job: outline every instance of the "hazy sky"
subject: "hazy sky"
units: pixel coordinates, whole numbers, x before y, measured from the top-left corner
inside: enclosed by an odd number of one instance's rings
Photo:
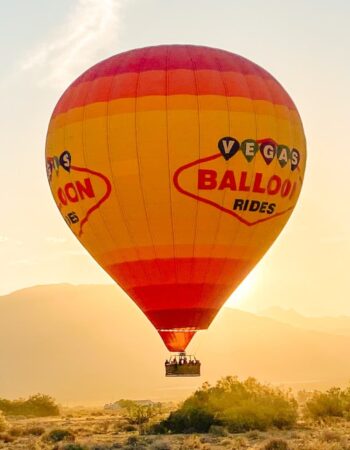
[[[267,0],[175,0],[62,0],[58,1],[32,0],[1,1],[0,31],[0,89],[1,107],[0,196],[1,204],[0,237],[0,295],[30,285],[62,282],[83,283],[90,282],[103,283],[111,281],[76,241],[56,209],[47,184],[44,161],[45,136],[50,115],[61,93],[74,78],[97,61],[126,49],[162,43],[191,43],[223,48],[249,58],[269,71],[282,83],[296,103],[303,120],[308,144],[308,161],[304,187],[296,210],[277,242],[229,302],[242,308],[255,310],[274,305],[290,307],[311,315],[330,314],[350,314],[350,174],[349,125],[350,33],[349,29],[350,3],[345,1],[299,0],[286,2]]]

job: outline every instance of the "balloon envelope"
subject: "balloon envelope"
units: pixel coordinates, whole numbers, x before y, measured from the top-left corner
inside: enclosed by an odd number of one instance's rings
[[[133,50],[112,57],[92,67],[79,77],[65,92],[54,109],[47,134],[46,157],[47,172],[53,196],[62,215],[73,232],[95,259],[139,306],[158,331],[170,351],[183,351],[197,330],[206,329],[228,297],[260,259],[276,238],[289,218],[300,193],[306,161],[306,146],[302,124],[294,103],[280,84],[266,71],[244,58],[222,50],[196,46],[170,45]]]

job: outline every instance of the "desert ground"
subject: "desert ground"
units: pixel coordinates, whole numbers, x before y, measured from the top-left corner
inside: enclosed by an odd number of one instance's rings
[[[59,417],[37,418],[7,418],[8,429],[0,434],[0,448],[8,450],[110,450],[119,448],[123,449],[180,450],[232,449],[288,450],[298,449],[307,450],[343,450],[350,449],[350,421],[340,420],[316,424],[298,423],[293,429],[287,430],[251,431],[246,433],[232,434],[219,427],[213,428],[212,432],[207,434],[165,435],[158,435],[140,434],[138,427],[129,425],[123,413],[106,411],[102,409],[73,409],[65,408]]]

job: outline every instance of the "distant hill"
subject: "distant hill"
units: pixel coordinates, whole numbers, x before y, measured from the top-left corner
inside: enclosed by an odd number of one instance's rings
[[[350,336],[350,317],[346,316],[328,317],[306,317],[291,309],[286,309],[275,306],[263,310],[259,312],[259,315],[275,319],[281,322],[310,330],[315,330],[335,334]]]
[[[326,386],[347,382],[350,378],[350,336],[335,335],[323,332],[307,330],[272,319],[224,307],[208,332],[200,332],[194,339],[189,350],[195,351],[202,362],[202,377],[198,379],[165,379],[164,374],[164,361],[168,353],[157,333],[135,304],[116,286],[102,285],[49,285],[25,289],[0,298],[0,397],[14,398],[40,392],[49,394],[66,404],[101,404],[113,402],[121,398],[163,400],[174,400],[183,398],[206,380],[213,382],[225,375],[236,374],[240,377],[255,376],[261,381],[300,387]]]

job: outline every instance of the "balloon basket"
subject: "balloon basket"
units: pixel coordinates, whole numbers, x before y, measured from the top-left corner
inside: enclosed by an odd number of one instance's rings
[[[197,377],[201,375],[200,371],[201,367],[200,360],[196,359],[194,355],[186,355],[186,353],[180,353],[175,355],[171,355],[169,359],[166,360],[165,365],[165,377]]]

